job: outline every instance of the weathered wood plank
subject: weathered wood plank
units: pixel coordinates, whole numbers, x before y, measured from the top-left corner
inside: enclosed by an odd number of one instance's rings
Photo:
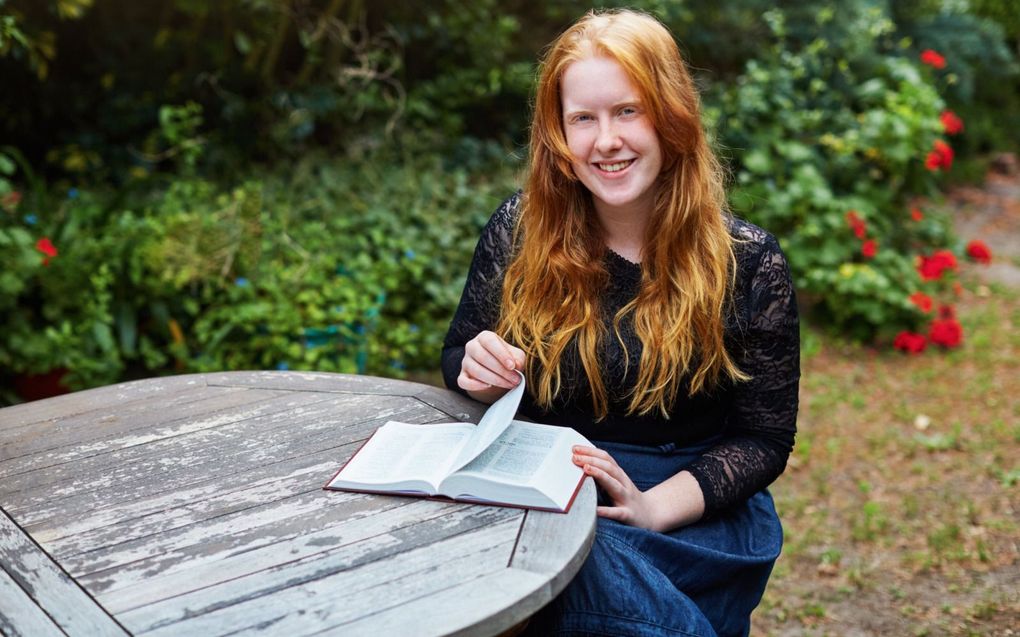
[[[519,519],[513,518],[506,521],[367,564],[259,597],[192,616],[182,621],[149,617],[139,621],[141,614],[125,613],[122,620],[135,634],[152,636],[190,634],[215,635],[272,628],[272,632],[283,635],[300,635],[316,633],[324,627],[353,621],[365,615],[397,606],[447,587],[504,569],[519,528]]]
[[[278,467],[270,475],[287,475],[281,464],[291,459],[314,455],[324,449],[336,449],[337,467],[356,449],[342,450],[343,446],[366,438],[388,418],[397,417],[413,422],[435,418],[435,411],[413,400],[403,399],[375,408],[363,406],[363,413],[345,412],[345,417],[351,417],[350,424],[337,427],[337,411],[350,402],[351,397],[337,397],[308,406],[298,418],[290,412],[262,417],[251,434],[238,438],[228,437],[199,457],[173,453],[169,459],[159,455],[112,469],[104,474],[81,477],[79,482],[57,487],[49,491],[37,489],[5,496],[0,502],[17,509],[20,523],[34,529],[38,523],[57,528],[66,521],[95,515],[97,511],[115,506],[120,503],[154,498],[157,493],[178,493],[192,486],[216,484],[225,489],[245,482],[263,465]],[[282,438],[275,441],[262,439],[256,428],[267,423],[293,426],[292,430],[282,429]]]
[[[375,395],[399,395],[416,398],[447,414],[452,421],[477,422],[487,406],[450,391],[421,384],[398,380],[355,375],[326,373],[261,371],[257,372],[225,372],[207,375],[207,381],[212,385],[253,387],[322,392],[346,392]]]
[[[53,621],[18,584],[5,569],[0,568],[0,635],[7,637],[66,637]]]
[[[587,477],[572,507],[587,514],[564,515],[538,511],[529,511],[523,525],[520,539],[510,562],[512,568],[533,572],[550,578],[550,585],[554,594],[562,590],[580,568],[587,556],[594,538],[596,519],[594,515],[597,497],[594,481]]]
[[[205,385],[203,375],[182,375],[134,381],[76,392],[43,400],[25,403],[3,408],[0,412],[0,431],[24,425],[46,421],[55,418],[64,418],[91,411],[119,408],[136,400],[152,395],[169,396],[178,393],[190,391]]]
[[[294,391],[333,392],[412,397],[421,391],[423,385],[406,381],[358,375],[330,373],[287,371],[236,371],[205,374],[205,381],[211,385],[234,387],[253,387]]]
[[[441,636],[474,637],[488,637],[499,634],[531,616],[554,596],[549,593],[545,578],[534,573],[515,569],[503,569],[453,586],[388,609],[362,617],[352,622],[331,626],[316,636],[350,637],[410,634],[409,630],[419,637]]]
[[[172,459],[189,457],[197,448],[217,443],[239,443],[253,445],[260,443],[256,437],[287,426],[321,410],[316,408],[317,403],[330,402],[330,395],[306,393],[281,393],[255,401],[187,415],[163,413],[164,422],[154,422],[149,429],[94,439],[84,444],[64,447],[22,459],[18,464],[30,468],[9,474],[0,490],[0,497],[7,493],[26,493],[41,489],[51,490],[50,497],[60,497],[60,490],[72,488],[75,483],[93,483],[102,476],[109,476],[111,468],[124,467],[140,461],[155,460],[162,469],[169,467]],[[370,405],[366,396],[365,405]]]
[[[11,589],[11,581],[38,607],[45,610],[45,614],[58,635],[61,629],[71,634],[106,636],[127,636],[126,632],[74,582],[28,537],[23,533],[6,513],[0,510],[0,556],[2,589],[0,598],[4,603],[0,618],[8,614],[6,601],[12,601],[12,623],[17,622],[9,631],[28,635],[47,634],[49,627],[40,626],[38,614],[26,607],[25,599],[9,599],[18,595]]]
[[[398,498],[385,498],[387,507],[376,514],[342,522],[305,537],[297,536],[288,541],[179,572],[174,576],[158,578],[160,582],[146,582],[109,593],[102,593],[99,597],[129,621],[147,622],[146,617],[166,621],[170,618],[182,619],[261,597],[271,596],[282,590],[383,560],[392,559],[401,554],[521,517],[519,513],[507,510],[419,500],[403,506],[393,506]],[[246,564],[240,559],[247,556],[251,560]]]
[[[320,489],[162,533],[101,548],[85,553],[60,558],[63,565],[87,590],[96,595],[134,585],[157,574],[168,574],[246,553],[296,537],[310,535],[349,520],[372,516],[401,504],[403,499],[357,495],[346,498]],[[486,514],[500,517],[519,515],[517,511],[508,509]],[[329,542],[329,534],[323,534],[316,542]],[[416,522],[412,516],[407,522]]]
[[[146,430],[154,425],[192,417],[198,414],[209,414],[215,411],[266,400],[285,393],[274,391],[216,387],[201,387],[190,393],[180,395],[181,402],[169,402],[155,395],[133,402],[121,409],[113,409],[102,412],[90,412],[53,420],[18,429],[13,436],[5,436],[5,454],[0,461],[0,471],[5,475],[12,474],[19,458],[69,446],[81,447],[93,441],[101,444],[102,439],[139,430]]]
[[[288,582],[314,579],[328,559],[335,571],[357,567],[367,562],[415,546],[405,529],[412,526],[435,523],[451,529],[452,534],[490,522],[493,516],[479,513],[472,505],[419,499],[371,497],[378,506],[371,515],[361,514],[338,520],[318,530],[294,535],[275,543],[243,553],[187,565],[185,569],[154,576],[129,586],[100,593],[97,598],[112,613],[119,613],[158,603],[179,612],[193,612],[215,600],[218,605],[227,605],[230,600],[237,602],[263,594],[265,590],[279,587],[284,578]],[[275,572],[266,572],[283,568],[287,570],[286,578]],[[427,538],[419,536],[418,544],[428,542]],[[428,538],[436,537],[436,532],[428,532]],[[194,593],[194,599],[181,597]],[[336,506],[343,507],[346,502],[340,501]],[[476,510],[464,512],[469,506]],[[146,612],[158,612],[153,607]]]

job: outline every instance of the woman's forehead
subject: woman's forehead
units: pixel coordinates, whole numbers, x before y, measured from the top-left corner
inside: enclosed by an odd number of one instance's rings
[[[600,56],[583,58],[568,65],[561,78],[561,95],[565,110],[571,107],[585,107],[596,104],[600,105],[640,101],[640,93],[622,66],[614,59]]]

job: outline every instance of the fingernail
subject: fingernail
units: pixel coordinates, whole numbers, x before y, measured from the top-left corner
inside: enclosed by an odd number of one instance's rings
[[[514,361],[511,359],[506,359],[505,364],[508,369],[513,370],[515,367]]]

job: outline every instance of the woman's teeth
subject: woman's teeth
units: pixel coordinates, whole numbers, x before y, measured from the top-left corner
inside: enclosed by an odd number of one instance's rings
[[[632,160],[623,161],[609,164],[600,163],[596,165],[602,170],[608,172],[617,172],[624,169],[634,161]]]

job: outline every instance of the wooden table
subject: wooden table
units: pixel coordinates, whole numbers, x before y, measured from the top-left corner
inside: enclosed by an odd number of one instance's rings
[[[287,372],[234,372],[150,379],[0,409],[0,633],[12,635],[211,635],[249,633],[268,635],[493,635],[511,627],[552,599],[579,569],[595,531],[595,491],[589,479],[568,515],[416,499],[323,491],[321,487],[374,429],[389,419],[420,423],[478,419],[483,407],[452,392],[412,383],[360,376]]]

